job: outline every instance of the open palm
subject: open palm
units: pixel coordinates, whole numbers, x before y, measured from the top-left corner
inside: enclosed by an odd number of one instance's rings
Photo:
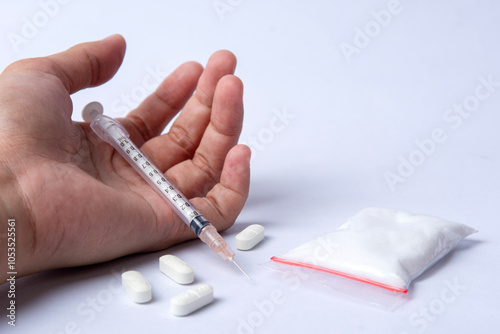
[[[126,50],[122,36],[116,35],[101,41],[82,44],[50,57],[22,60],[11,65],[0,75],[0,134],[3,144],[0,176],[4,184],[9,184],[15,193],[3,194],[5,209],[10,217],[16,218],[18,232],[17,251],[19,275],[24,275],[47,269],[101,262],[131,253],[159,250],[196,236],[110,145],[101,141],[86,124],[71,121],[72,107],[70,94],[84,88],[100,85],[110,79],[119,68]],[[131,138],[141,149],[220,231],[230,227],[240,212],[248,196],[250,151],[246,146],[236,145],[241,131],[243,112],[241,81],[233,75],[236,60],[229,51],[219,51],[211,57],[205,69],[193,62],[182,64],[136,109],[120,121],[131,134]],[[160,135],[165,127],[182,108],[167,134]]]

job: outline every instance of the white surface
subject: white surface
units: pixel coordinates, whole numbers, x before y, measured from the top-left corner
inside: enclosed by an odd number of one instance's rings
[[[498,257],[500,253],[498,211],[500,196],[500,85],[485,86],[484,80],[500,81],[500,4],[495,1],[401,1],[397,11],[379,30],[372,30],[369,42],[359,37],[359,29],[377,29],[373,13],[389,7],[389,1],[259,1],[228,0],[214,1],[73,1],[61,6],[54,15],[15,51],[8,38],[9,33],[21,34],[23,24],[42,10],[37,1],[3,1],[0,13],[0,68],[19,58],[40,56],[66,49],[75,43],[97,39],[119,31],[128,42],[124,64],[116,76],[102,87],[85,90],[73,96],[76,120],[86,102],[100,100],[109,116],[121,116],[138,103],[151,84],[186,60],[195,60],[204,64],[213,51],[223,48],[232,50],[238,57],[237,75],[245,82],[245,118],[242,139],[253,147],[251,195],[235,226],[222,235],[234,250],[234,236],[250,224],[258,223],[266,227],[267,239],[250,252],[237,252],[236,259],[255,281],[253,285],[231,264],[225,264],[199,241],[189,242],[158,253],[131,256],[95,266],[52,271],[17,280],[17,327],[10,328],[4,315],[0,321],[0,333],[80,333],[139,332],[270,333],[493,333],[499,327],[500,291]],[[393,312],[373,308],[361,302],[349,302],[319,286],[300,280],[291,280],[264,269],[261,264],[314,237],[334,230],[360,209],[371,206],[390,207],[464,223],[480,230],[411,285],[410,300]],[[215,288],[215,303],[187,317],[177,318],[169,313],[169,299],[185,290],[158,271],[158,257],[167,253],[181,257],[197,271],[196,283],[208,283]],[[120,289],[120,273],[131,269],[141,271],[155,290],[153,300],[145,305],[133,305]],[[340,47],[355,42],[361,47],[347,60]],[[391,189],[385,174],[398,172],[398,166],[403,175]],[[459,104],[477,102],[475,111],[459,114]],[[232,9],[220,17],[213,6],[222,1]],[[5,285],[0,287],[0,297],[3,304],[7,290]],[[404,166],[410,157],[417,166]]]

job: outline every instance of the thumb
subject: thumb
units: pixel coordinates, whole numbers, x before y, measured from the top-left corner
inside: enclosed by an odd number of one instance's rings
[[[38,58],[28,59],[12,64],[17,66],[10,66],[4,72],[33,69],[40,71],[56,76],[62,83],[70,95],[84,88],[98,86],[111,79],[117,71],[123,60],[126,46],[124,38],[120,35],[112,35],[102,40],[84,43],[76,45],[65,51],[43,58]]]
[[[54,62],[53,74],[59,77],[66,88],[69,94],[73,93],[84,88],[97,86],[106,82],[112,78],[122,63],[126,47],[124,38],[120,35],[113,35],[99,41],[79,44],[63,52],[48,57]]]

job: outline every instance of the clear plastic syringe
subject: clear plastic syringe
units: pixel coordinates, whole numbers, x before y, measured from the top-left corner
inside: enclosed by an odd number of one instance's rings
[[[104,141],[112,145],[125,159],[156,191],[177,214],[191,229],[206,244],[225,261],[231,261],[237,266],[248,279],[251,279],[234,260],[235,253],[232,250],[218,233],[214,226],[209,223],[197,210],[193,205],[136,146],[129,138],[129,133],[118,121],[103,114],[103,106],[98,102],[91,102],[82,110],[82,116],[85,121],[90,123],[92,130]]]

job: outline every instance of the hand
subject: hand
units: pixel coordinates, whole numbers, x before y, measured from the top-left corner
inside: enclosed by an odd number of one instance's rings
[[[71,94],[85,88],[103,84],[117,72],[125,52],[125,42],[121,36],[115,35],[100,41],[80,44],[64,52],[47,57],[22,60],[12,64],[0,75],[0,169],[1,263],[6,263],[6,228],[8,218],[16,218],[16,260],[18,276],[54,268],[83,265],[105,261],[129,254],[163,249],[196,236],[110,145],[101,141],[90,128],[88,123],[78,123],[71,120],[72,109]],[[242,82],[233,75],[236,64],[236,58],[228,51],[219,51],[212,55],[205,69],[197,63],[189,62],[180,66],[136,109],[120,121],[140,148],[191,201],[218,230],[225,230],[231,226],[242,209],[248,195],[250,149],[243,145],[236,145],[241,131],[243,115]],[[160,135],[165,127],[182,108],[167,134]]]

